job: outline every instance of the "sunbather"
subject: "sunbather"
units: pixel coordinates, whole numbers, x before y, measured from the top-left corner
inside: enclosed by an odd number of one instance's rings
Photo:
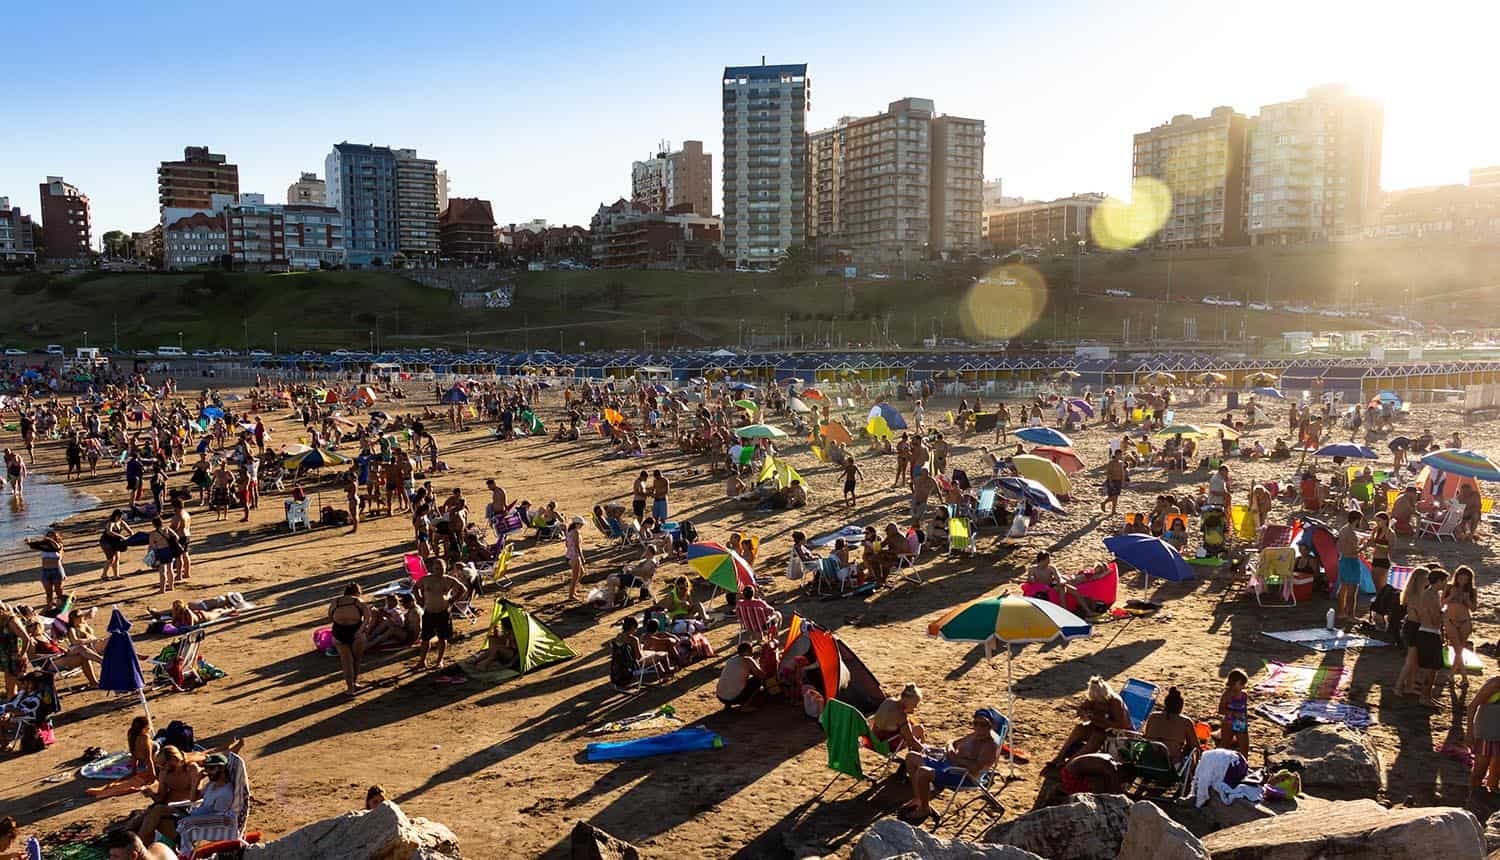
[[[971,732],[940,750],[918,746],[907,753],[905,768],[912,784],[913,796],[899,811],[898,817],[910,823],[918,823],[930,817],[937,819],[930,805],[935,789],[956,789],[968,779],[976,779],[995,765],[1000,753],[1000,744],[997,732],[1003,718],[993,709],[979,709],[973,715]]]
[[[909,750],[920,749],[925,733],[923,726],[910,718],[922,701],[922,693],[915,684],[907,683],[897,698],[886,698],[869,719],[870,730],[876,739],[888,745],[890,749],[905,748]]]
[[[1178,764],[1191,752],[1197,749],[1198,740],[1194,721],[1182,715],[1183,698],[1179,690],[1174,685],[1166,693],[1161,709],[1148,717],[1142,729],[1142,734],[1145,739],[1161,742],[1166,748],[1170,759],[1174,766]]]
[[[519,668],[520,664],[518,647],[509,618],[502,618],[499,624],[492,626],[487,632],[485,652],[474,660],[473,667],[482,671],[507,668]]]
[[[1059,765],[1076,756],[1099,751],[1112,732],[1131,729],[1132,725],[1126,704],[1105,680],[1096,675],[1090,678],[1085,700],[1074,707],[1080,719],[1063,744],[1056,758],[1048,764],[1047,768]]]
[[[397,596],[397,606],[386,608],[372,629],[367,635],[367,650],[379,647],[408,647],[417,644],[421,628],[421,611],[411,593],[404,593]]]

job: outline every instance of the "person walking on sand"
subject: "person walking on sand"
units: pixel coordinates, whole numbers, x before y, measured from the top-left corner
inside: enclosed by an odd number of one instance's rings
[[[856,492],[857,479],[864,479],[863,472],[857,464],[854,456],[851,452],[846,458],[842,466],[843,478],[843,496],[847,506],[851,508],[857,505]]]
[[[435,668],[441,667],[447,643],[454,638],[451,610],[451,602],[467,593],[467,585],[448,574],[445,562],[436,558],[428,562],[429,574],[418,582],[417,586],[420,590],[423,610],[421,633],[421,652],[416,669],[426,669],[431,642],[434,638],[438,641]]]
[[[569,565],[571,577],[570,584],[569,599],[574,601],[578,599],[577,591],[584,572],[585,561],[581,541],[581,529],[584,523],[583,517],[573,516],[570,522],[565,535],[566,557]]]
[[[1105,498],[1100,505],[1100,512],[1104,513],[1107,506],[1111,517],[1117,513],[1118,499],[1128,477],[1128,471],[1123,459],[1121,450],[1117,448],[1112,451],[1105,469]]]

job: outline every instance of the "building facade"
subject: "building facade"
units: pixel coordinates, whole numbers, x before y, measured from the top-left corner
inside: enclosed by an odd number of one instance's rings
[[[439,213],[447,209],[449,205],[450,195],[449,177],[447,170],[438,170],[436,180],[438,208]]]
[[[48,260],[65,261],[87,260],[91,253],[91,231],[89,201],[87,196],[58,176],[50,176],[39,185],[42,234],[42,256]]]
[[[805,64],[762,66],[726,67],[722,76],[723,168],[722,194],[724,254],[738,266],[770,269],[790,248],[804,245],[806,232],[806,117],[809,106],[810,85]]]
[[[1385,194],[1383,204],[1362,230],[1361,238],[1434,242],[1489,243],[1500,241],[1500,182],[1492,186],[1456,185],[1398,191]]]
[[[298,180],[288,187],[286,195],[286,203],[297,205],[326,205],[327,201],[326,192],[326,183],[314,172],[302,172]]]
[[[987,216],[989,241],[996,250],[1007,250],[1025,247],[1045,253],[1072,253],[1080,240],[1092,244],[1090,221],[1092,214],[1105,199],[1105,194],[1091,193],[1077,195],[1046,202],[1030,203],[1000,210]]]
[[[1149,178],[1162,182],[1171,192],[1171,211],[1162,227],[1153,238],[1153,244],[1175,247],[1209,247],[1246,244],[1246,158],[1250,121],[1229,107],[1216,107],[1207,117],[1175,116],[1172,121],[1133,136],[1133,175],[1136,179]]]
[[[492,262],[497,253],[497,242],[492,208],[489,201],[475,198],[451,198],[439,218],[440,244],[443,258],[473,263]]]
[[[159,210],[163,227],[170,216],[169,209],[210,210],[212,194],[238,195],[239,191],[238,166],[227,162],[223,154],[211,153],[207,147],[189,147],[184,148],[184,158],[180,161],[162,161],[158,169]]]
[[[632,201],[645,203],[660,212],[689,205],[696,214],[712,215],[711,201],[712,187],[712,156],[704,152],[702,141],[685,140],[680,150],[672,151],[665,145],[649,159],[632,163]]]
[[[286,265],[292,271],[311,270],[342,265],[345,261],[344,228],[340,213],[336,208],[324,205],[290,204],[284,207],[283,221],[285,234],[283,245],[286,250]]]
[[[1325,86],[1309,90],[1306,98],[1262,107],[1249,132],[1248,158],[1249,168],[1248,232],[1253,245],[1321,241],[1359,234],[1379,203],[1384,108],[1376,101],[1353,96],[1343,86]]]
[[[931,142],[931,159],[930,247],[933,255],[950,260],[979,252],[983,214],[984,139],[985,127],[983,120],[951,116],[939,116],[932,119]]]
[[[652,210],[648,204],[620,199],[615,204],[601,205],[591,224],[590,234],[595,262],[603,268],[668,268],[679,269],[704,267],[709,249],[717,247],[722,237],[721,219],[695,213],[691,204],[686,203],[663,212]]]
[[[396,154],[396,210],[398,225],[398,249],[407,259],[409,265],[435,265],[440,250],[437,164],[435,160],[420,158],[414,149],[397,149]]]
[[[284,206],[265,203],[261,200],[245,200],[224,209],[224,223],[227,235],[227,251],[237,266],[271,270],[285,269],[286,263]]]
[[[0,262],[10,266],[29,266],[35,263],[35,250],[32,218],[23,214],[19,207],[12,207],[8,197],[0,197]]]
[[[389,147],[344,142],[334,146],[325,160],[325,177],[328,204],[340,211],[344,224],[344,240],[350,266],[390,265],[398,249],[397,192],[396,155]]]
[[[191,215],[176,219],[163,228],[163,266],[167,269],[184,269],[202,266],[217,266],[229,251],[228,238],[224,216],[198,212]]]
[[[806,222],[805,231],[807,245],[816,249],[819,257],[827,257],[840,251],[842,239],[841,203],[845,131],[853,117],[841,117],[834,127],[810,133],[808,137],[807,160]]]
[[[848,248],[856,265],[883,266],[922,259],[931,234],[931,133],[934,105],[930,99],[907,98],[891,103],[885,113],[851,120],[843,128],[837,230],[840,245]]]

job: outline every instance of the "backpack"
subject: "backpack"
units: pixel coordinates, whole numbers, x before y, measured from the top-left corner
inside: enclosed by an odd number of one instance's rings
[[[611,651],[610,676],[612,684],[618,687],[629,687],[639,683],[639,663],[632,649],[617,642],[611,642]]]
[[[696,528],[690,520],[684,520],[679,527],[680,540],[685,545],[697,542],[698,538],[698,534]]]
[[[195,750],[195,735],[192,726],[180,720],[172,720],[161,733],[159,738],[164,745],[170,745],[185,753]]]

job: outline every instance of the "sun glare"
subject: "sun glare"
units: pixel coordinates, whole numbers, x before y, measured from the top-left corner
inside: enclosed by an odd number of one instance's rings
[[[1048,287],[1040,271],[1024,265],[1008,265],[991,270],[971,287],[961,303],[961,320],[966,336],[979,341],[1008,339],[1021,335],[1044,314],[1048,300]]]

